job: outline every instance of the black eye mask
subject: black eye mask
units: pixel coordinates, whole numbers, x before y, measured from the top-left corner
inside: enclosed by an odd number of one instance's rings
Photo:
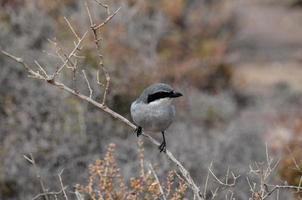
[[[149,103],[159,99],[164,98],[171,97],[173,95],[173,91],[169,92],[165,92],[161,91],[163,92],[157,92],[153,94],[148,95],[147,103]]]
[[[153,94],[148,95],[147,103],[149,103],[162,98],[174,98],[182,96],[182,94],[177,92],[171,91],[172,92],[168,92],[160,91],[162,92],[157,92]]]

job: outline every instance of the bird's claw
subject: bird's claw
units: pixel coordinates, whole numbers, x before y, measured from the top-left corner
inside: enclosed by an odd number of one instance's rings
[[[138,126],[135,130],[135,132],[137,135],[138,138],[142,133],[142,127]]]
[[[159,147],[160,152],[164,152],[165,154],[166,150],[166,142],[162,142]]]

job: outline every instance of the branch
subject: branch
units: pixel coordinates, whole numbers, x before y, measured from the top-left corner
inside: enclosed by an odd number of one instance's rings
[[[160,183],[157,175],[151,163],[149,163],[149,167],[156,181],[159,186],[159,187],[163,200],[166,200],[166,196],[165,195],[162,187]]]
[[[241,175],[236,176],[233,172],[231,172],[233,180],[233,182],[229,183],[228,184],[229,173],[229,169],[228,167],[227,173],[225,178],[225,182],[221,181],[213,172],[211,169],[212,164],[211,164],[208,170],[209,170],[209,171],[216,181],[221,185],[227,187],[231,187],[235,186],[237,180],[240,176]]]
[[[92,95],[93,91],[91,87],[85,72],[85,70],[82,70],[83,75],[85,80],[86,80],[87,86],[89,90],[89,98],[92,98]]]
[[[74,34],[78,41],[82,40],[81,39],[78,35],[75,30],[72,26],[68,19],[65,17],[64,18],[64,19],[68,25],[72,33]]]
[[[102,40],[102,38],[98,38],[98,36],[97,31],[103,27],[105,25],[117,14],[121,7],[116,10],[113,14],[108,16],[105,21],[98,25],[96,25],[93,21],[90,9],[89,8],[87,0],[84,2],[86,8],[90,23],[90,27],[93,34],[96,50],[98,54],[99,60],[99,66],[102,70],[105,76],[106,84],[100,84],[99,81],[99,75],[97,75],[98,83],[101,87],[103,85],[105,88],[102,101],[102,104],[105,105],[106,99],[108,92],[111,78],[105,66],[104,65],[103,56],[101,52],[101,47],[99,43],[100,40]],[[109,10],[108,6],[100,2],[96,1],[97,3],[106,9],[107,13],[108,14],[109,14]]]
[[[58,175],[60,183],[61,189],[62,193],[63,192],[65,200],[68,200],[68,197],[65,191],[65,189],[67,186],[64,187],[63,180],[62,182],[62,177],[61,176],[64,170],[63,168],[60,173]]]
[[[94,1],[98,3],[98,4],[106,9],[107,15],[111,15],[110,14],[109,6],[108,5],[101,2],[97,0]]]
[[[63,69],[70,60],[72,56],[74,56],[76,51],[78,50],[82,42],[85,38],[88,32],[89,31],[86,31],[77,43],[74,48],[65,60],[65,61],[61,67],[57,68],[57,69],[53,75],[52,74],[52,79],[56,79],[55,78]]]
[[[263,200],[267,198],[277,190],[277,191],[281,189],[284,189],[297,190],[298,193],[302,188],[301,186],[284,185],[275,185],[265,184],[266,187],[269,186],[274,188],[266,194],[263,198]]]
[[[38,194],[34,197],[31,199],[34,200],[39,199],[41,197],[51,195],[58,195],[62,193],[64,188],[64,191],[67,187],[65,187],[59,191],[57,192],[45,192]]]
[[[28,72],[34,74],[33,78],[41,79],[45,81],[53,86],[65,91],[75,96],[80,99],[90,103],[106,113],[110,115],[114,118],[117,119],[127,125],[134,130],[136,129],[136,126],[127,119],[121,115],[111,109],[107,106],[103,104],[99,103],[91,98],[82,94],[75,90],[70,88],[64,84],[53,79],[49,80],[40,75],[35,72],[33,72],[23,60],[24,59],[16,57],[0,49],[0,52],[19,63],[26,69],[29,69]],[[202,200],[202,194],[199,188],[194,181],[191,176],[189,172],[185,168],[174,156],[168,149],[165,154],[166,154],[168,158],[169,159],[173,162],[174,162],[189,186],[193,191],[195,196],[198,198],[196,199]],[[159,142],[149,135],[145,133],[142,133],[142,135],[149,139],[150,142],[157,146],[161,145],[160,144]]]
[[[112,15],[108,16],[106,20],[100,24],[95,26],[94,29],[97,30],[104,26],[105,25],[118,13],[121,8],[120,6]]]
[[[43,193],[41,193],[32,199],[35,199],[41,196],[45,196],[43,197],[47,200],[49,200],[48,196],[49,192],[47,192],[47,189],[46,189],[41,176],[36,164],[36,163],[32,154],[33,153],[30,153],[30,157],[28,157],[25,155],[23,155],[26,160],[30,162],[33,166],[36,174],[37,179],[38,179]]]

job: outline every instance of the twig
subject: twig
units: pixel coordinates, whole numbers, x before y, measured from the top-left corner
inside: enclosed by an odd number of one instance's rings
[[[208,171],[205,183],[203,195],[203,198],[206,198],[207,187],[209,178],[209,172],[210,174],[209,169]],[[212,163],[211,161],[209,168],[211,168],[212,167]]]
[[[37,66],[38,66],[40,70],[44,75],[45,79],[46,78],[47,80],[48,76],[46,72],[42,66],[41,66],[37,60],[34,61]]]
[[[246,177],[247,182],[250,188],[250,191],[253,193],[255,193],[255,184],[253,184],[253,187],[248,177]]]
[[[85,38],[88,32],[89,31],[86,31],[78,42],[77,44],[68,56],[62,66],[58,68],[52,76],[52,79],[56,79],[54,78],[59,74],[69,61],[70,59],[75,53],[78,49],[78,48],[81,44],[82,42]]]
[[[68,197],[65,191],[65,188],[63,184],[62,177],[61,176],[64,170],[63,168],[60,173],[58,175],[61,187],[61,189],[64,195],[65,200],[68,200]]]
[[[219,187],[218,187],[213,191],[215,192],[211,191],[212,195],[211,200],[214,200],[218,194]]]
[[[67,63],[66,64],[67,68],[71,68],[72,69],[74,65],[71,60],[61,47],[59,45],[56,41],[49,39],[47,40],[55,47],[56,51],[56,55],[57,55],[56,57],[60,58],[63,64],[67,61]],[[56,69],[56,71],[58,71],[60,67],[61,66],[57,66]],[[75,57],[76,55],[74,52],[73,56]],[[75,49],[77,44],[77,42],[75,45]]]
[[[71,24],[65,16],[64,19],[68,25],[68,26],[77,39],[79,42],[81,38],[80,38],[74,29]]]
[[[34,197],[31,199],[34,200],[38,199],[43,196],[54,195],[58,195],[62,193],[63,191],[63,189],[59,190],[61,191],[53,192],[45,192],[38,194]],[[66,188],[68,187],[64,187],[64,191]]]
[[[302,171],[301,167],[299,166],[293,154],[293,153],[289,147],[287,145],[287,149],[291,157],[292,161],[293,161],[296,168],[297,169],[301,171]]]
[[[213,172],[209,166],[209,171],[214,178],[220,185],[228,187],[231,187],[235,186],[237,180],[240,176],[241,175],[236,176],[232,171],[231,174],[232,172],[233,181],[232,183],[228,183],[228,178],[226,178],[225,182],[223,182],[219,179],[218,178]]]
[[[48,195],[47,189],[46,189],[41,176],[35,161],[33,156],[31,152],[30,155],[30,157],[28,157],[25,155],[22,156],[33,165],[35,173],[36,173],[36,176],[39,181],[41,188],[43,193],[39,196],[44,196],[46,200],[49,200]],[[34,197],[33,199],[35,199]]]
[[[263,200],[269,197],[273,192],[277,190],[284,189],[296,190],[298,191],[302,189],[302,188],[298,186],[286,185],[276,185],[264,184],[267,186],[273,187],[273,189],[266,194],[263,198]]]
[[[118,12],[121,9],[119,8],[111,15],[107,17],[105,21],[98,25],[96,25],[93,21],[92,17],[87,1],[85,1],[85,5],[88,15],[90,23],[91,28],[94,38],[96,49],[98,53],[99,60],[99,65],[103,72],[105,76],[106,83],[102,101],[102,104],[105,105],[106,99],[108,92],[110,84],[110,80],[111,80],[110,76],[107,70],[104,65],[103,59],[103,55],[101,53],[101,48],[99,44],[99,42],[101,39],[102,38],[98,38],[97,31],[110,21]],[[100,2],[98,2],[100,5],[106,8],[106,5],[104,5]],[[98,80],[98,84],[99,83],[101,82]],[[97,75],[98,78],[99,79],[99,75]],[[108,13],[108,9],[106,9],[107,11]]]
[[[23,58],[18,57],[14,56],[11,54],[1,49],[1,46],[0,48],[0,52],[4,55],[21,64],[24,68],[29,74],[30,77],[33,77],[38,79],[45,80],[45,78],[37,72],[33,71],[24,61]]]
[[[118,13],[121,8],[120,6],[113,14],[107,17],[105,21],[100,24],[95,26],[94,29],[97,30],[104,26],[105,25]]]
[[[101,86],[106,86],[104,84],[100,82],[99,75],[99,70],[97,70],[97,84]]]
[[[84,3],[85,6],[88,14],[89,20],[92,28],[93,25],[94,26],[91,14],[88,4],[87,0],[85,0]]]
[[[86,81],[89,91],[89,98],[93,98],[92,97],[93,90],[92,90],[89,82],[86,75],[85,70],[82,70],[83,75]]]
[[[101,2],[97,0],[94,1],[98,3],[98,4],[106,9],[107,15],[111,15],[110,14],[109,6],[108,5]]]
[[[149,167],[158,185],[162,196],[163,200],[166,200],[166,198],[162,187],[160,183],[157,175],[151,163],[149,163]]]
[[[74,193],[75,193],[77,200],[84,200],[84,199],[80,193],[76,190]]]
[[[234,196],[234,192],[230,190],[228,190],[225,196],[225,199],[228,200],[229,199],[230,200],[236,200],[232,197]],[[228,198],[228,194],[230,194],[230,197]]]

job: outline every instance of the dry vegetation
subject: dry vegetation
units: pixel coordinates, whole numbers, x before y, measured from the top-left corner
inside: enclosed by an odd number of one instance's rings
[[[289,141],[289,154],[280,154],[280,148],[275,155],[284,157],[280,162],[276,159],[272,159],[265,144],[263,134],[269,129],[267,113],[281,108],[288,109],[300,105],[301,99],[295,92],[282,88],[284,95],[277,101],[273,94],[268,98],[269,106],[262,103],[268,99],[258,99],[234,88],[232,84],[232,66],[224,60],[228,47],[229,40],[236,28],[229,2],[203,1],[133,1],[111,1],[109,7],[99,1],[55,1],[45,0],[38,1],[1,1],[0,16],[0,45],[1,55],[0,93],[0,127],[0,158],[4,161],[0,168],[0,198],[9,199],[193,199],[292,199],[291,190],[296,191],[295,198],[299,199],[301,184],[301,143]],[[135,126],[127,119],[130,102],[147,84],[158,81],[168,82],[182,88],[188,97],[178,105],[179,114],[175,124],[171,127],[167,154],[159,155],[157,149],[158,142],[146,133],[148,143],[135,145],[136,138],[131,134]],[[53,86],[72,94],[75,98],[47,86]],[[8,61],[7,57],[23,65],[23,69]],[[108,117],[98,110],[103,111],[117,120]],[[31,166],[27,165],[22,155],[28,154],[25,158]],[[278,172],[286,184],[279,180]],[[31,82],[28,77],[40,80]],[[100,154],[106,155],[100,160]],[[284,104],[290,100],[292,104]]]
[[[141,140],[139,143],[139,164],[140,162],[139,176],[131,178],[129,186],[123,179],[114,156],[115,146],[114,144],[110,144],[107,152],[103,160],[96,160],[89,168],[89,180],[86,186],[78,185],[76,186],[76,190],[82,195],[87,195],[91,199],[130,199],[128,200],[137,199],[166,199],[179,200],[183,198],[187,190],[187,184],[176,171],[170,171],[167,175],[166,180],[160,183],[152,164],[149,163],[148,171],[145,169],[145,165],[143,149]]]

